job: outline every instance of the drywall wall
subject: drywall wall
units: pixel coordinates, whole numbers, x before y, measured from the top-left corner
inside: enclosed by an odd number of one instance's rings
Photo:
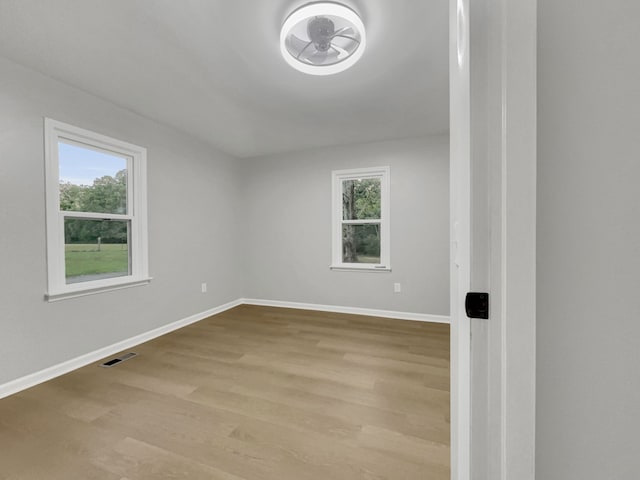
[[[542,480],[626,480],[640,477],[640,372],[640,304],[637,299],[640,288],[640,59],[640,3],[629,0],[538,0],[538,92],[539,122],[537,276],[538,280],[536,477]]]
[[[236,232],[237,164],[233,159],[181,134],[99,99],[0,58],[0,384],[236,299],[242,296],[241,274],[236,267]],[[152,282],[148,285],[49,303],[44,300],[46,285],[43,120],[45,116],[146,147],[148,151],[149,256]],[[208,294],[200,293],[200,282],[208,282]]]
[[[243,160],[242,186],[245,202],[243,209],[243,252],[247,296],[251,298],[368,308],[439,315],[449,315],[449,278],[448,137],[443,136],[346,146]],[[331,170],[383,166],[390,165],[391,247],[392,273],[330,270],[331,254]],[[401,283],[402,293],[393,293],[394,282]]]

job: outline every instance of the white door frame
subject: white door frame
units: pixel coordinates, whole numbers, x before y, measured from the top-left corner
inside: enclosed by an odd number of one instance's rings
[[[485,479],[498,480],[533,480],[535,467],[535,283],[536,199],[536,67],[537,43],[536,0],[481,0],[484,14],[480,20],[489,25],[474,25],[469,13],[469,0],[450,0],[451,174],[451,409],[451,471],[453,480]],[[470,324],[464,313],[464,296],[470,287],[471,223],[471,131],[482,127],[487,133],[487,153],[489,173],[490,254],[489,269],[491,302],[488,329],[488,402],[486,444],[472,446],[470,433],[473,426],[471,412]],[[485,28],[488,34],[486,43],[472,47],[487,59],[485,99],[486,117],[476,118],[477,125],[471,123],[470,31],[475,28]],[[474,470],[471,464],[471,448],[487,457],[486,471]]]
[[[464,312],[464,298],[470,287],[470,238],[471,214],[470,206],[471,168],[471,135],[470,82],[468,0],[450,0],[449,34],[450,100],[450,228],[451,250],[450,274],[451,366],[451,480],[470,480],[470,416],[471,410],[470,323]]]

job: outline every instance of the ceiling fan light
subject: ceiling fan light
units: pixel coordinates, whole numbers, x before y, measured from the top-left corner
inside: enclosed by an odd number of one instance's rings
[[[351,9],[343,5],[330,2],[318,2],[305,5],[291,13],[282,26],[280,37],[280,43],[281,53],[286,62],[294,68],[305,73],[313,75],[329,75],[341,72],[355,64],[361,57],[364,52],[366,43],[366,37],[364,25],[359,16]]]

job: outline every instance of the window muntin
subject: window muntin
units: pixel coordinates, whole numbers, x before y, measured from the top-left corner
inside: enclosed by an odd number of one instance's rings
[[[332,268],[390,271],[389,256],[389,167],[379,167],[377,168],[333,171],[333,255]]]
[[[48,299],[52,300],[148,282],[146,199],[146,149],[53,120],[45,118],[45,133],[47,188]]]

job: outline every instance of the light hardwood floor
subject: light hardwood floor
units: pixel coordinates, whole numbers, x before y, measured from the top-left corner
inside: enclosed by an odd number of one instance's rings
[[[109,369],[90,365],[0,401],[0,478],[50,480],[131,479],[312,480],[449,480],[449,326],[352,315],[250,306],[241,306],[131,349],[140,355]]]

